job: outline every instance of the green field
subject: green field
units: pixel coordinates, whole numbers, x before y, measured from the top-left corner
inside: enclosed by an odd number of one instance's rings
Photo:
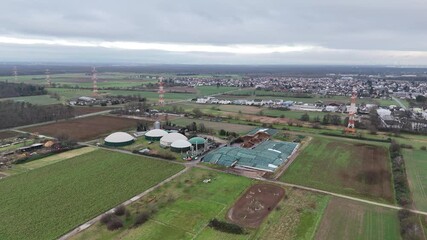
[[[182,169],[182,166],[148,159],[141,157],[102,150],[98,150],[21,174],[8,177],[0,181],[0,216],[0,239],[52,239],[58,237],[95,216],[140,193]]]
[[[21,164],[16,164],[14,165],[10,168],[3,171],[0,171],[0,173],[4,173],[8,175],[11,175],[25,172],[39,168],[45,166],[61,161],[74,157],[87,153],[94,151],[97,148],[87,147],[82,147],[84,148],[80,148],[73,150],[71,150],[46,157],[33,161]]]
[[[279,205],[279,209],[272,212],[268,218],[260,227],[257,231],[253,239],[305,239],[309,240],[313,238],[321,220],[325,209],[328,204],[330,197],[296,189],[286,189],[287,199],[282,201]]]
[[[1,98],[0,101],[11,100],[17,102],[28,102],[32,104],[40,105],[44,105],[59,104],[63,102],[56,100],[58,99],[53,98],[48,95],[38,95],[36,96],[27,96],[21,97],[5,98]]]
[[[298,156],[281,178],[282,181],[303,185],[329,191],[386,202],[394,203],[394,192],[391,181],[391,177],[390,162],[387,149],[383,147],[371,145],[356,143],[349,141],[315,137],[309,144]]]
[[[99,95],[109,95],[118,96],[116,95],[130,96],[134,95],[144,97],[151,101],[157,101],[159,97],[157,92],[140,91],[122,90],[99,90]],[[77,98],[81,96],[92,96],[92,91],[88,89],[83,89],[61,88],[49,88],[48,91],[52,93],[56,93],[65,99]],[[183,93],[168,93],[166,92],[164,97],[166,102],[170,101],[190,99],[195,97],[197,94]]]
[[[408,178],[412,195],[416,206],[418,210],[427,211],[427,151],[421,150],[414,150],[404,149],[403,154],[405,161],[406,171]]]
[[[216,122],[204,120],[195,119],[191,118],[178,118],[171,121],[171,122],[179,126],[183,127],[188,125],[194,122],[198,124],[203,123],[206,127],[217,131],[223,129],[227,131],[241,133],[246,133],[255,128],[256,127],[246,125],[236,124],[224,122]]]
[[[245,190],[256,181],[243,177],[201,169],[192,169],[127,207],[131,213],[130,217],[125,219],[125,228],[115,231],[108,231],[105,226],[98,223],[71,239],[87,239],[91,240],[98,239],[189,239],[211,240],[222,239],[272,239],[312,239],[316,231],[329,200],[328,196],[313,193],[289,188],[285,189],[287,197],[279,203],[279,207],[273,210],[258,229],[246,229],[247,234],[237,235],[220,232],[207,226],[209,220],[215,217],[224,221],[228,210]],[[133,219],[136,212],[141,212],[148,208],[154,202],[159,205],[158,212],[154,214],[149,221],[138,227],[132,228]],[[208,178],[212,179],[212,183],[206,184],[201,181]],[[172,195],[172,201],[162,202],[164,198],[170,199]]]
[[[225,87],[207,86],[199,86],[197,87],[198,95],[204,96],[211,95],[228,92],[237,90],[239,88],[233,87]]]
[[[317,232],[315,239],[340,239],[353,240],[376,239],[398,240],[401,239],[399,230],[400,228],[396,210],[379,207],[357,202],[337,198],[333,198],[329,203]]]
[[[193,169],[189,172],[170,182],[129,206],[128,208],[133,215],[137,211],[141,212],[151,203],[153,198],[160,203],[164,197],[173,196],[173,200],[159,208],[159,211],[146,223],[140,227],[124,229],[112,232],[108,231],[105,227],[99,223],[78,235],[73,239],[157,239],[161,240],[166,239],[216,239],[225,235],[227,240],[233,234],[223,234],[221,232],[213,231],[207,227],[209,220],[215,217],[223,219],[228,208],[232,205],[235,200],[252,182],[250,179],[232,175],[199,169]],[[201,182],[208,177],[213,180],[208,184]],[[245,235],[235,239],[247,239]],[[132,226],[130,221],[127,226]]]

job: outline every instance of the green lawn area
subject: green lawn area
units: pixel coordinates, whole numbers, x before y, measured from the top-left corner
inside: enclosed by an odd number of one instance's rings
[[[179,165],[148,159],[142,157],[101,150],[97,150],[92,152],[62,161],[21,174],[8,177],[0,181],[0,216],[0,239],[53,239],[58,237],[97,215],[140,193],[184,168]]]
[[[329,203],[316,234],[316,239],[340,239],[353,240],[376,239],[398,240],[401,239],[399,230],[400,228],[396,210],[379,207],[343,199],[333,198]]]
[[[282,181],[339,193],[366,198],[383,202],[394,203],[394,192],[391,181],[391,176],[390,163],[388,151],[385,147],[373,145],[364,144],[338,139],[315,137],[304,150],[300,153],[281,178]]]
[[[424,211],[427,211],[427,151],[421,150],[416,150],[404,149],[403,154],[405,161],[406,170],[411,191],[417,209]]]
[[[21,97],[5,98],[1,98],[0,101],[11,100],[15,101],[16,102],[28,102],[32,104],[40,105],[44,105],[59,104],[63,102],[56,100],[58,99],[53,98],[48,95],[38,95],[36,96],[27,96]]]
[[[119,147],[122,149],[129,151],[140,150],[146,148],[150,149],[152,151],[157,152],[158,156],[158,157],[165,156],[170,156],[168,155],[175,157],[175,160],[182,160],[183,157],[186,156],[185,153],[181,154],[181,153],[174,152],[169,148],[162,148],[160,145],[159,141],[154,141],[150,143],[150,141],[146,140],[145,137],[140,137],[132,144],[127,146]]]

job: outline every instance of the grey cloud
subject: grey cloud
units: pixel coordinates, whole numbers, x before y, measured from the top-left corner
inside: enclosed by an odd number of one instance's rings
[[[103,0],[84,1],[48,0],[20,1],[14,0],[2,0],[0,4],[0,35],[7,36],[78,39],[89,40],[155,42],[225,44],[284,44],[288,45],[301,44],[314,45],[332,49],[427,51],[427,16],[427,2],[423,0],[366,0],[356,1],[334,0],[313,0],[305,1],[283,0],[247,0],[243,1],[227,0],[182,0],[178,1],[162,0],[131,0],[125,1]]]

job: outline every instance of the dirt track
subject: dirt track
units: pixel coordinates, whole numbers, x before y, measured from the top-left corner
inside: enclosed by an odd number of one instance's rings
[[[257,184],[250,187],[238,200],[228,212],[227,216],[229,220],[241,226],[253,228],[257,228],[261,224],[263,220],[275,207],[280,201],[283,197],[285,193],[284,189],[278,186],[270,184]]]

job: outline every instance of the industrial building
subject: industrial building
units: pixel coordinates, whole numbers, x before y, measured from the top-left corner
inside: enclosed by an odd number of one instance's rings
[[[236,147],[224,147],[208,153],[202,160],[204,162],[230,167],[245,169],[252,169],[270,172],[274,172],[278,167],[287,162],[290,156],[294,154],[298,147],[298,143],[288,142],[278,142],[268,140],[251,149]]]
[[[111,134],[104,139],[105,145],[110,146],[114,146],[114,147],[130,145],[130,144],[134,143],[135,139],[133,136],[127,133],[123,132],[116,132]]]

